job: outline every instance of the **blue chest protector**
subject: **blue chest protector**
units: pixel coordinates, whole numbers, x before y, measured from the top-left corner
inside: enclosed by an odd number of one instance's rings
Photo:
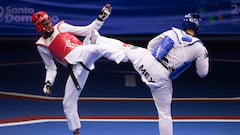
[[[173,46],[174,45],[174,41],[170,38],[169,37],[165,37],[157,47],[157,49],[156,47],[152,53],[152,54],[158,61],[162,61],[163,57],[165,57],[170,50]]]
[[[160,63],[163,59],[168,53],[172,48],[174,44],[174,42],[171,38],[167,37],[165,37],[158,46],[154,50],[152,53],[152,54]],[[181,30],[174,28],[173,29],[175,33],[178,38],[179,44],[185,47],[185,46],[189,46],[192,45],[197,42],[202,42],[198,39],[193,37],[187,36],[184,34],[183,34]],[[190,67],[192,62],[187,61],[182,64],[182,65],[175,69],[173,69],[169,76],[170,79],[172,80],[176,78],[181,74],[188,68]]]

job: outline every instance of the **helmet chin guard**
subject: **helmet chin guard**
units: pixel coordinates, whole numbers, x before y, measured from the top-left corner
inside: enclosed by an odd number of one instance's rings
[[[43,11],[39,11],[39,12],[33,14],[32,17],[32,22],[34,25],[37,31],[41,33],[50,33],[53,29],[52,22],[51,24],[50,18],[47,13]],[[47,27],[43,25],[43,21],[45,20],[49,20],[50,23],[47,25],[49,25],[48,27],[50,28],[45,28]]]
[[[185,15],[183,19],[182,29],[185,31],[189,29],[192,30],[194,30],[196,34],[199,32],[201,22],[201,18],[199,14],[197,13],[189,13]]]

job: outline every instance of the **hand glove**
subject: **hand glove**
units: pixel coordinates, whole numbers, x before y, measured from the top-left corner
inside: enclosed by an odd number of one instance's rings
[[[100,12],[99,17],[98,15],[98,20],[103,21],[107,19],[111,13],[112,9],[111,4],[106,4],[102,9]]]
[[[46,82],[45,83],[43,89],[43,91],[46,96],[50,96],[52,91],[51,92],[51,88],[52,84],[48,81]]]

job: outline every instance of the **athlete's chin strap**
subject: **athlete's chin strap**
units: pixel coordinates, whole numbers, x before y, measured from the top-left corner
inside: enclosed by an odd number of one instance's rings
[[[73,64],[72,66],[72,64],[68,64],[67,67],[67,68],[72,79],[75,86],[78,91],[81,90],[81,87],[78,82],[75,75],[74,74],[73,70],[72,69]],[[92,70],[88,68],[84,63],[80,61],[79,64],[86,70],[90,72]]]

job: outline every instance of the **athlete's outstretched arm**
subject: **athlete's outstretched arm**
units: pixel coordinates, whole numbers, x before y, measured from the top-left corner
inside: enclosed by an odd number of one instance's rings
[[[98,15],[97,19],[96,19],[91,23],[89,25],[83,26],[76,26],[66,23],[61,23],[58,28],[61,32],[69,32],[75,35],[80,36],[86,36],[92,33],[93,30],[99,30],[103,25],[105,20],[110,16],[112,9],[111,5],[110,4],[106,4],[101,10],[99,15]]]

